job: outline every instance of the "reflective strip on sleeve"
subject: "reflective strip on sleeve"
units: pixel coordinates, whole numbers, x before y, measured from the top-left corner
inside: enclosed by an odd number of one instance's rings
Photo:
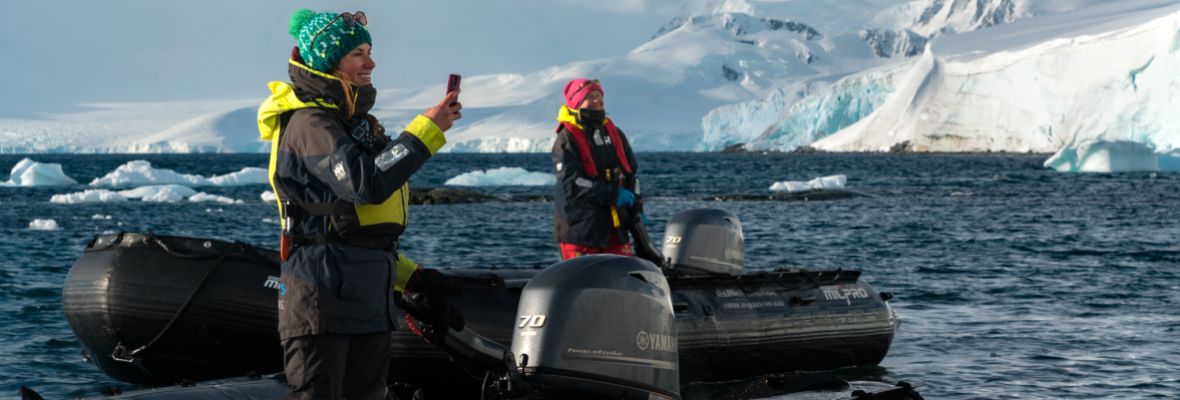
[[[410,278],[419,266],[417,263],[405,256],[399,253],[398,255],[396,269],[396,277],[394,285],[394,291],[399,292],[403,292]]]
[[[424,143],[429,151],[432,156],[446,143],[446,139],[441,129],[431,120],[423,115],[418,115],[406,128],[405,130],[416,137]]]
[[[374,159],[374,163],[380,170],[385,171],[406,157],[409,153],[409,151],[403,143],[396,143],[387,150],[381,153]]]

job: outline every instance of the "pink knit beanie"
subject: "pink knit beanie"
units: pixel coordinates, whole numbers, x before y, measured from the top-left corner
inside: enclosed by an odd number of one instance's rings
[[[566,106],[571,109],[577,109],[588,94],[594,91],[602,92],[602,88],[597,80],[578,78],[570,81],[565,87],[563,93]]]

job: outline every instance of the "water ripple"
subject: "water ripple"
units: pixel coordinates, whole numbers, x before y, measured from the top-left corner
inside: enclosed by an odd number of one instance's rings
[[[1180,389],[1175,373],[1180,367],[1180,224],[1180,174],[1061,174],[1041,168],[1044,155],[785,155],[639,154],[652,237],[662,237],[663,226],[677,211],[705,207],[728,209],[743,220],[749,268],[757,270],[795,265],[863,270],[862,279],[896,296],[892,302],[903,322],[889,354],[880,367],[837,371],[848,379],[924,382],[923,395],[932,399],[1172,398]],[[0,393],[12,394],[23,383],[53,398],[94,395],[108,389],[128,390],[134,387],[110,380],[81,359],[78,345],[62,315],[60,283],[91,236],[108,231],[145,231],[243,241],[273,248],[277,245],[273,206],[257,198],[267,185],[199,189],[246,201],[241,205],[116,203],[61,206],[47,202],[53,194],[80,191],[85,185],[65,188],[0,188],[0,201],[7,211],[0,216],[0,253],[7,256],[0,267]],[[552,202],[414,206],[403,248],[414,259],[432,267],[528,267],[549,265],[558,258],[551,231]],[[147,159],[157,167],[206,176],[266,165],[266,155],[191,155],[109,156],[37,155],[36,161],[61,163],[66,174],[85,183],[132,159]],[[715,195],[764,193],[772,181],[806,179],[845,173],[850,188],[877,196],[824,202],[701,201]],[[414,186],[437,186],[460,173],[503,166],[549,171],[549,155],[441,155],[411,180]],[[728,394],[744,383],[725,385],[697,384],[685,390],[707,399],[714,389]],[[486,188],[495,194],[530,195],[551,194],[545,187]],[[30,218],[55,218],[61,231],[28,231]],[[7,171],[22,157],[0,156],[0,172]],[[91,219],[94,214],[111,215],[111,219]]]

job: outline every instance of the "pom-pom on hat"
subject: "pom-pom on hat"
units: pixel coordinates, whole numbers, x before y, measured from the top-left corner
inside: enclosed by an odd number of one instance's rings
[[[566,106],[571,109],[578,109],[586,96],[593,91],[597,91],[602,92],[602,88],[597,79],[592,80],[582,78],[578,78],[568,82],[563,91]]]
[[[362,44],[372,44],[370,34],[362,23],[344,18],[338,18],[341,14],[332,12],[316,13],[309,9],[299,9],[292,15],[289,24],[289,32],[297,41],[297,46],[306,65],[311,68],[320,72],[331,73],[336,64],[351,50]]]

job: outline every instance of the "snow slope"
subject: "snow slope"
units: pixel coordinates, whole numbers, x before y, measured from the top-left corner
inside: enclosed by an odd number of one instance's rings
[[[700,117],[717,107],[763,97],[809,78],[845,74],[888,62],[894,51],[907,52],[905,44],[889,40],[891,51],[875,54],[872,46],[881,47],[881,38],[862,32],[868,27],[887,33],[899,28],[900,16],[924,11],[903,0],[811,1],[805,7],[794,1],[770,0],[688,1],[682,13],[661,27],[653,27],[654,35],[648,42],[614,57],[569,63],[535,71],[465,77],[464,88],[465,118],[448,135],[450,142],[443,151],[547,151],[552,143],[555,113],[562,101],[559,91],[573,77],[593,77],[604,81],[608,113],[629,136],[637,150],[693,150],[704,138]],[[266,146],[250,141],[255,134],[250,110],[260,102],[264,83],[259,81],[260,99],[192,104],[99,104],[89,112],[48,116],[40,120],[0,120],[0,152],[262,152]],[[442,83],[429,87],[410,89],[384,89],[374,113],[395,130],[442,97]],[[942,25],[942,20],[931,19],[930,26]],[[940,0],[918,2],[929,7]]]
[[[948,38],[933,43],[921,57],[886,74],[895,76],[895,91],[875,112],[853,125],[813,144],[816,148],[843,151],[879,151],[907,143],[910,151],[1019,151],[1050,152],[1092,140],[1127,140],[1169,149],[1180,143],[1177,130],[1180,82],[1174,72],[1180,64],[1180,5],[1173,1],[1123,1],[1090,7],[1074,12]]]
[[[253,115],[260,100],[233,100],[229,101],[199,101],[140,103],[101,103],[84,105],[85,111],[73,113],[47,114],[38,119],[0,119],[0,153],[118,153],[141,152],[256,152],[263,148],[257,141],[257,130]],[[250,118],[244,117],[248,110]]]
[[[762,99],[723,106],[709,112],[702,120],[703,139],[696,149],[710,151],[738,145],[753,149],[788,150],[807,145],[853,124],[874,111],[895,88],[894,80],[899,78],[895,72],[879,73],[879,67],[906,63],[907,57],[919,56],[933,38],[957,36],[956,32],[991,31],[993,27],[1043,15],[1066,12],[1098,3],[1094,0],[1064,0],[1042,1],[1018,0],[928,0],[896,3],[887,7],[866,7],[860,16],[853,18],[861,23],[837,27],[842,39],[832,41],[831,47],[849,49],[867,46],[868,52],[841,52],[825,74],[793,75],[794,79]]]
[[[805,145],[832,151],[980,151],[1061,152],[1045,165],[1063,171],[1092,171],[1156,169],[1172,165],[1167,154],[1180,144],[1178,105],[1180,81],[1174,72],[1180,64],[1180,4],[1176,1],[1152,0],[1126,0],[1114,2],[1046,2],[1041,8],[1058,12],[965,33],[935,37],[919,56],[848,76],[831,83],[810,83],[816,89],[791,96],[780,95],[714,110],[705,120],[706,136],[711,134],[709,123],[759,120],[760,124],[740,126],[748,135],[729,134],[736,143],[745,138],[748,148],[788,150]],[[771,116],[751,110],[771,110]],[[1151,161],[1144,161],[1145,154],[1154,154]]]
[[[752,149],[790,150],[804,145],[831,151],[1062,151],[1048,166],[1064,171],[1088,169],[1085,165],[1135,166],[1135,145],[1161,156],[1177,148],[1176,80],[1173,76],[1180,47],[1180,0],[850,0],[846,1],[724,0],[688,2],[681,14],[657,29],[648,42],[614,57],[568,63],[534,71],[465,77],[463,90],[464,118],[448,133],[447,152],[541,152],[550,148],[561,89],[570,78],[591,77],[603,80],[608,112],[640,151],[694,150],[714,151],[737,145]],[[259,98],[233,101],[95,104],[80,113],[48,115],[36,120],[0,120],[0,152],[261,152],[267,144],[258,142],[253,113],[265,90],[259,81]],[[394,131],[441,98],[444,86],[440,84],[419,88],[382,89],[374,113]]]

